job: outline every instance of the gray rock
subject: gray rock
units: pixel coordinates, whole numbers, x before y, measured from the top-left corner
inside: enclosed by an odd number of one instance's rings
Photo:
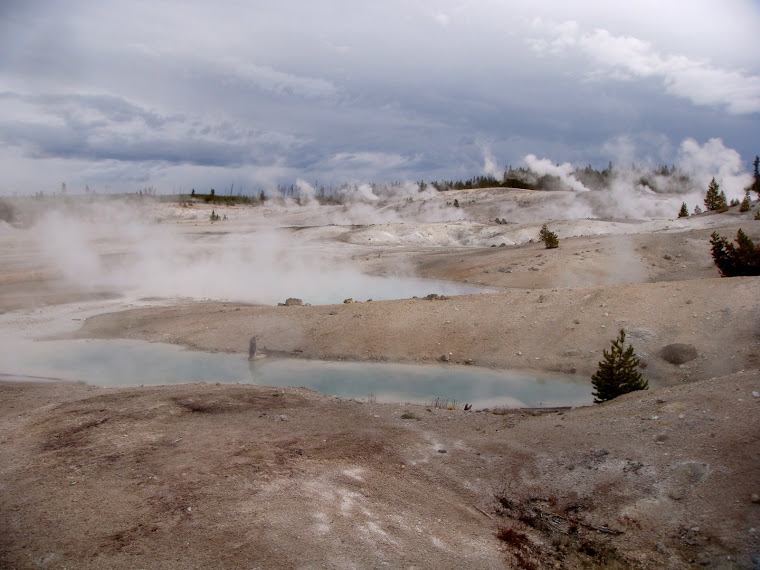
[[[677,365],[683,364],[697,358],[698,354],[696,349],[693,345],[678,343],[670,344],[662,348],[659,353],[660,357],[670,363]]]
[[[442,362],[449,362],[450,360],[450,356],[446,354],[439,356],[439,360]]]
[[[301,299],[297,298],[290,298],[286,299],[285,304],[287,306],[301,306],[303,305],[303,301]]]

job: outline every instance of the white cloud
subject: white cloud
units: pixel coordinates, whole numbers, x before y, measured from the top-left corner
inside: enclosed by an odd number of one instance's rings
[[[329,161],[335,165],[361,167],[369,167],[377,169],[383,169],[398,168],[405,165],[410,161],[399,154],[394,153],[374,152],[343,152],[335,154]]]
[[[230,62],[228,66],[232,74],[244,80],[249,81],[257,87],[278,95],[294,95],[310,98],[327,97],[333,95],[338,91],[332,82],[317,78],[296,75],[279,71],[269,66],[264,66],[246,62]]]
[[[439,23],[442,27],[446,27],[448,26],[450,21],[450,17],[446,13],[442,12],[435,12],[434,17],[435,21]]]
[[[663,54],[651,43],[629,35],[614,35],[605,29],[596,29],[590,33],[582,33],[576,22],[570,21],[557,24],[548,24],[538,18],[533,23],[533,29],[545,36],[529,38],[528,43],[537,52],[543,54],[558,54],[570,49],[578,49],[599,67],[591,74],[595,77],[606,77],[614,79],[626,79],[657,77],[662,80],[667,93],[688,99],[697,105],[724,106],[730,113],[741,114],[760,112],[760,77],[738,69],[722,69],[705,60],[691,58],[682,54]]]
[[[483,171],[498,175],[498,164],[516,164],[528,151],[561,162],[604,164],[611,158],[603,143],[623,133],[638,141],[642,132],[676,141],[689,137],[719,137],[747,157],[757,152],[758,96],[760,13],[750,0],[643,0],[625,4],[591,0],[480,1],[438,0],[347,3],[343,0],[280,3],[145,1],[112,0],[108,2],[28,0],[14,3],[13,18],[0,18],[0,73],[4,90],[39,98],[7,97],[0,102],[0,164],[12,165],[0,187],[36,191],[44,180],[85,180],[85,172],[96,173],[86,184],[130,191],[138,179],[168,192],[173,187],[207,184],[219,187],[244,173],[249,187],[264,179],[290,186],[297,177],[330,186],[350,181],[432,180],[468,178]],[[485,156],[479,141],[486,141],[493,156]]]

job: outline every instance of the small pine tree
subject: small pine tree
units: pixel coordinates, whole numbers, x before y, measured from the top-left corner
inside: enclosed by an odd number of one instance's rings
[[[734,198],[729,202],[729,206],[732,207],[738,206],[740,205],[740,201],[738,199]]]
[[[696,205],[694,209],[694,215],[698,215],[702,213],[702,210],[699,205]]]
[[[685,201],[682,205],[678,215],[679,219],[680,218],[688,217],[689,215],[688,209],[686,204]]]
[[[558,248],[559,242],[557,234],[553,232],[548,229],[546,223],[541,228],[539,236],[544,243],[546,248],[549,249]]]
[[[760,156],[756,156],[753,163],[754,169],[754,174],[753,172],[754,179],[753,184],[751,188],[758,194],[758,200],[760,200]]]
[[[721,212],[728,209],[728,203],[724,192],[720,188],[714,177],[713,177],[709,185],[704,201],[705,206],[708,211],[716,211]]]
[[[745,192],[745,195],[740,205],[740,212],[746,212],[750,210],[751,206],[750,190],[748,187]]]
[[[736,239],[736,246],[716,232],[711,233],[712,258],[723,277],[746,276],[760,276],[760,246],[755,246],[754,242],[739,228]]]
[[[210,221],[213,222],[220,220],[220,216],[214,212],[216,211],[212,209],[212,212],[210,216]]]
[[[637,369],[641,361],[636,356],[632,344],[625,348],[625,331],[621,330],[618,338],[611,343],[610,351],[603,350],[604,359],[600,361],[598,369],[591,378],[594,389],[593,395],[595,404],[610,400],[629,392],[648,389],[648,381],[644,380],[641,373]]]

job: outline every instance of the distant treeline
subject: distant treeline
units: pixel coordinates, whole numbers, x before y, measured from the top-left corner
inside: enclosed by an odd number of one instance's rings
[[[540,174],[529,168],[507,166],[500,179],[492,175],[476,176],[467,179],[409,183],[395,182],[380,184],[372,183],[361,185],[345,183],[338,186],[324,186],[315,181],[313,185],[313,197],[322,204],[342,204],[348,195],[367,187],[379,198],[404,194],[410,195],[409,187],[416,184],[420,192],[433,188],[439,192],[486,188],[513,188],[545,191],[568,190],[568,186],[558,175]],[[630,169],[617,170],[610,161],[607,168],[599,170],[589,165],[583,168],[576,168],[569,174],[591,191],[609,189],[619,174],[625,174],[625,179],[649,188],[656,192],[682,192],[690,190],[691,181],[688,175],[674,166],[661,165],[654,168],[644,168],[633,164]],[[271,198],[290,198],[298,201],[301,195],[297,184],[279,184],[272,188],[256,188],[250,194],[246,188],[233,185],[219,193],[215,189],[167,194],[158,194],[154,187],[146,187],[134,193],[117,194],[124,197],[154,197],[161,201],[200,202],[229,205],[240,204],[259,204]],[[87,187],[84,194],[96,196],[97,192]],[[67,196],[65,182],[61,187],[60,196]],[[45,198],[44,192],[38,192],[34,197]]]
[[[550,191],[555,190],[566,190],[567,188],[560,177],[547,174],[541,175],[528,168],[507,166],[501,179],[490,175],[478,176],[464,180],[446,180],[432,182],[428,184],[439,191],[475,189],[482,188],[513,188]],[[690,182],[689,176],[673,166],[661,165],[653,169],[644,169],[633,164],[630,171],[638,179],[638,183],[655,191],[671,191],[685,188]],[[616,171],[611,162],[606,169],[598,170],[589,165],[584,168],[577,168],[570,174],[590,190],[603,190],[610,187],[616,175]],[[428,186],[425,182],[420,182],[421,190]]]

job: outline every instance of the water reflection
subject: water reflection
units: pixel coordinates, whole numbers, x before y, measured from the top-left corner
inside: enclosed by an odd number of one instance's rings
[[[248,361],[245,355],[187,351],[178,346],[127,340],[81,340],[39,341],[5,338],[0,345],[0,374],[80,380],[96,385],[151,385],[196,382],[241,382],[283,387],[305,387],[319,392],[350,398],[374,397],[380,402],[406,402],[427,404],[434,398],[455,400],[461,404],[470,403],[475,407],[583,405],[591,403],[591,385],[587,378],[559,374],[545,374],[534,372],[496,371],[469,366],[336,362],[267,358]]]
[[[252,383],[271,386],[303,386],[319,392],[349,398],[362,398],[371,395],[379,402],[403,402],[427,404],[434,398],[453,400],[460,404],[471,403],[476,408],[501,406],[524,407],[582,405],[591,403],[589,379],[580,377],[536,372],[496,371],[468,366],[440,365],[419,365],[289,360],[264,360],[253,360],[249,364]]]

